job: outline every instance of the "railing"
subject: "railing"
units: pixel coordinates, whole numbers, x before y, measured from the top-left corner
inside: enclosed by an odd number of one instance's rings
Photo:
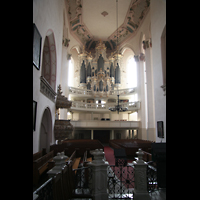
[[[99,169],[93,171],[91,167],[92,166],[84,167],[72,170],[72,167],[67,168],[63,167],[61,172],[56,172],[57,174],[50,178],[41,186],[33,192],[33,198],[38,200],[43,199],[49,200],[66,198],[68,195],[71,198],[93,198],[95,194],[96,189],[94,187],[97,183],[102,181],[99,175],[96,174],[99,173],[103,176],[104,172]],[[149,164],[153,161],[147,163],[147,171],[145,170],[147,174],[146,179],[142,180],[143,182],[147,181],[147,184],[141,184],[142,177],[146,177],[141,175],[141,169],[145,167],[143,167],[139,170],[138,166],[139,162],[137,164],[137,171],[135,165],[131,163],[127,165],[127,162],[122,160],[116,165],[109,165],[105,164],[107,168],[107,181],[107,187],[105,183],[105,188],[110,199],[133,199],[136,194],[134,192],[134,188],[137,189],[143,185],[147,185],[147,191],[151,192],[157,189],[157,169]],[[95,159],[99,158],[99,154],[93,157]],[[101,167],[103,162],[101,161],[102,157],[97,161],[100,161]],[[95,152],[96,153],[101,150],[96,149]],[[71,164],[71,162],[68,162],[68,167]],[[141,162],[141,154],[139,159]],[[97,163],[92,167],[96,167]],[[97,176],[99,179],[93,178]],[[138,177],[135,177],[137,173]],[[90,189],[94,188],[94,190]]]
[[[158,189],[157,182],[157,169],[154,167],[148,164],[147,169],[147,188],[148,192],[152,192],[157,189]],[[151,161],[152,162],[147,162],[149,163],[153,162]]]
[[[57,93],[53,90],[51,86],[46,79],[42,76],[40,78],[40,91],[48,98],[52,101],[55,102],[55,100]]]
[[[49,200],[53,200],[53,178],[51,178],[53,177],[49,178],[46,182],[33,192],[33,196],[35,196],[35,198],[33,199],[42,200],[44,199]]]
[[[98,96],[96,95],[98,94],[103,97],[106,97],[108,95],[115,95],[113,96],[120,95],[130,95],[134,93],[135,92],[135,88],[129,88],[116,90],[112,90],[108,92],[93,92],[92,90],[84,89],[77,88],[73,87],[69,87],[69,94],[84,95],[89,96],[94,95]]]
[[[83,197],[91,197],[92,191],[90,186],[92,178],[92,169],[89,167],[83,167],[81,168],[73,169],[75,176],[75,185],[74,194],[79,195],[83,195]]]
[[[72,101],[72,104],[71,109],[79,109],[96,110],[107,110],[111,107],[115,107],[117,104],[115,103],[98,104],[94,103],[86,103],[78,101]],[[134,101],[136,102],[119,103],[119,105],[123,107],[123,108],[127,108],[131,111],[140,109],[140,102],[138,101]]]
[[[133,191],[135,186],[134,183],[134,169],[133,167],[128,165],[126,166],[121,165],[117,166],[113,165],[109,165],[107,170],[108,180],[108,198],[113,199],[133,199]]]

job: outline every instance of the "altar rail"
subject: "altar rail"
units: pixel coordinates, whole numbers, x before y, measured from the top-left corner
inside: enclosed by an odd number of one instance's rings
[[[114,107],[118,104],[115,103],[98,104],[94,103],[88,103],[77,101],[72,101],[72,105],[70,109],[85,110],[89,110],[94,111],[94,110],[98,111],[103,110],[101,111],[109,110],[110,107]],[[132,102],[120,103],[119,104],[120,105],[124,108],[128,108],[129,111],[132,111],[140,109],[140,102],[138,101],[134,101],[136,102]]]
[[[114,96],[119,95],[123,96],[124,95],[130,95],[134,93],[135,92],[135,88],[125,88],[127,89],[112,90],[108,92],[98,92],[98,94],[102,95],[104,98],[104,96],[106,97],[108,95],[112,95]],[[84,89],[77,88],[73,87],[69,87],[69,94],[83,95],[90,96],[93,94],[92,90]]]

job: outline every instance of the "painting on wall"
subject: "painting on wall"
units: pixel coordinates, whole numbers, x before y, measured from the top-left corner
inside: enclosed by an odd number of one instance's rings
[[[39,70],[40,68],[40,60],[41,48],[42,38],[35,24],[33,22],[33,64],[36,68],[37,69]]]
[[[33,130],[35,131],[36,124],[36,120],[37,106],[37,102],[33,100]]]
[[[164,132],[163,125],[163,121],[157,121],[157,136],[160,138],[164,138]]]

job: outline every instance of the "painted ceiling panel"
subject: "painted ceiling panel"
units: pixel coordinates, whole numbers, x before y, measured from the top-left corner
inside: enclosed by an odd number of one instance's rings
[[[117,36],[119,45],[136,34],[136,32],[141,25],[150,6],[150,0],[118,0],[117,4],[116,0],[66,0],[67,4],[69,24],[70,24],[70,31],[73,36],[79,41],[81,45],[85,45],[87,50],[93,49],[98,40],[101,39],[106,46],[111,50],[115,50],[117,42]],[[116,7],[118,5],[118,30],[117,28]]]

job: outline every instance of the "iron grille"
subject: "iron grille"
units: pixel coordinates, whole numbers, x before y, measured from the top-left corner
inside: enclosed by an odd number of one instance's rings
[[[107,187],[108,189],[108,194],[109,194],[108,198],[115,199],[115,198],[122,199],[133,199],[134,180],[134,168],[131,166],[117,165],[119,166],[111,165],[107,167],[108,183]]]

